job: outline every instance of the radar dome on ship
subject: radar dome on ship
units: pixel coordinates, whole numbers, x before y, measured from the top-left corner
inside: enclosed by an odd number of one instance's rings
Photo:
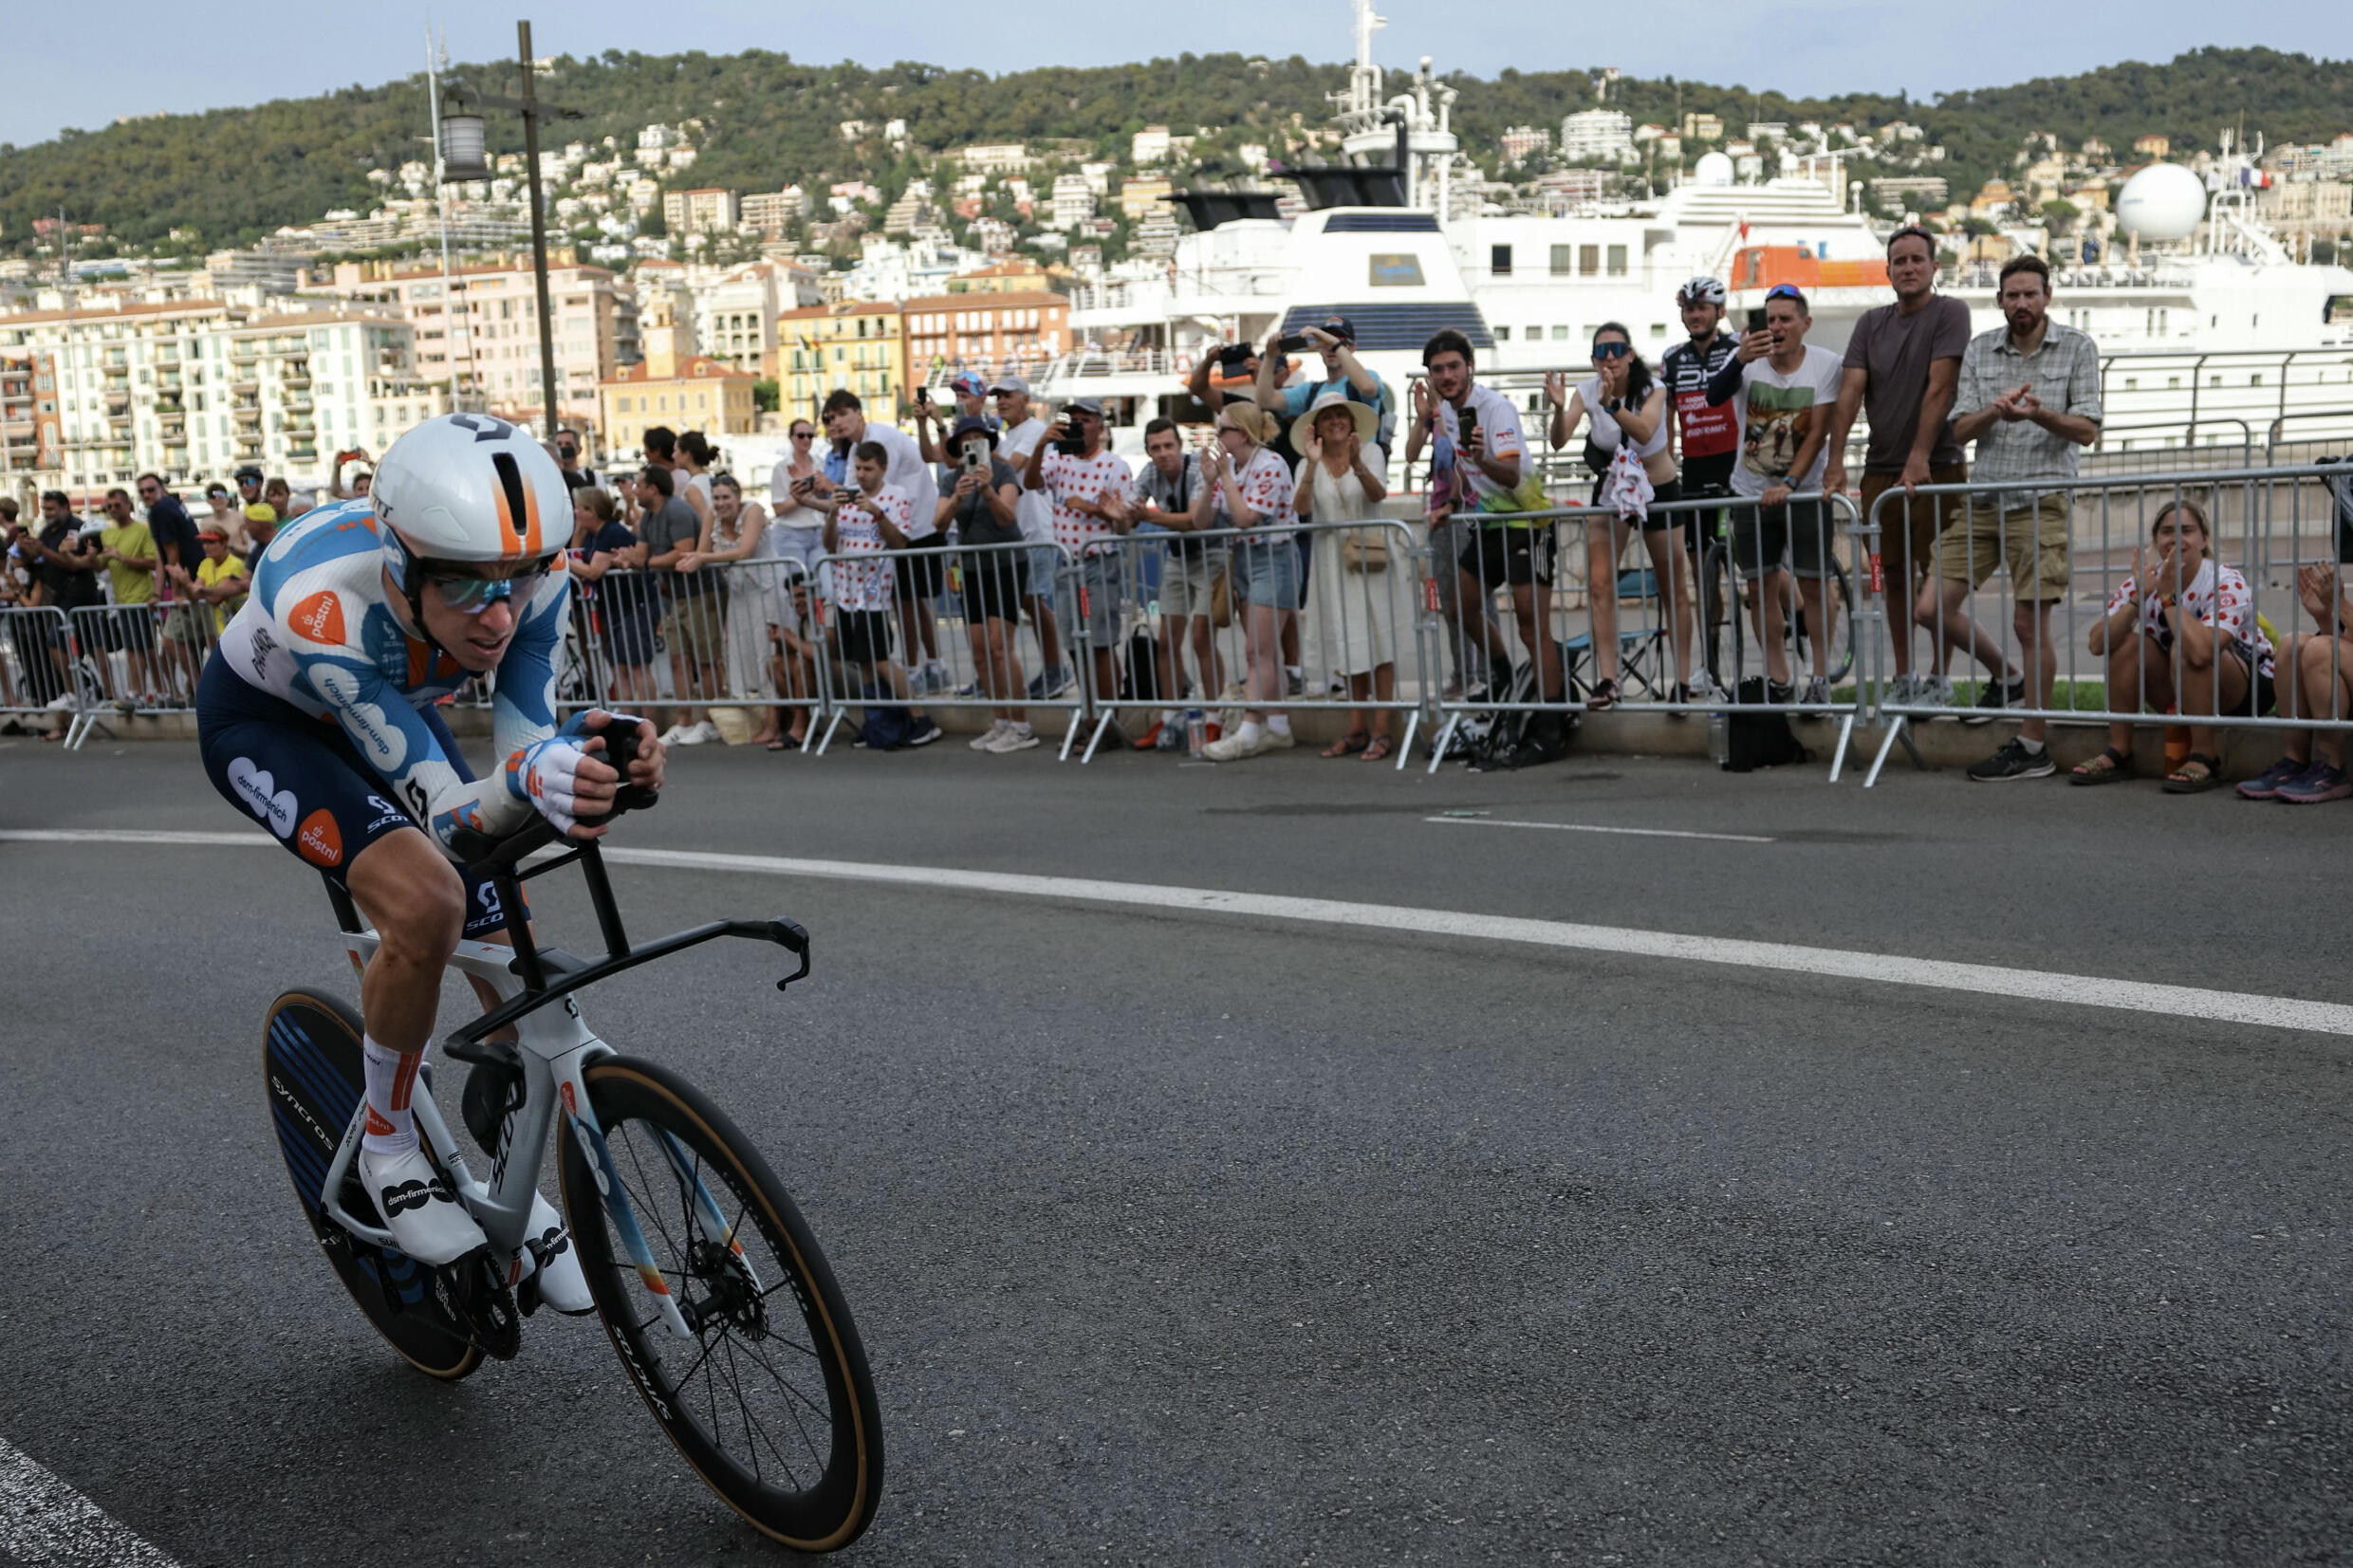
[[[2125,183],[2115,207],[2121,228],[2143,240],[2162,243],[2190,237],[2206,212],[2207,195],[2203,181],[2184,166],[2158,162],[2140,171]]]
[[[1735,182],[1735,166],[1731,157],[1721,152],[1713,151],[1704,155],[1697,160],[1694,175],[1695,183],[1704,187],[1730,187]]]

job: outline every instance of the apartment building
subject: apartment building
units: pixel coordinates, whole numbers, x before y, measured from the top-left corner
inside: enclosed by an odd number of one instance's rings
[[[733,232],[742,215],[738,192],[727,189],[707,188],[665,193],[662,201],[664,222],[672,235],[680,236]]]
[[[790,262],[765,260],[725,268],[690,268],[686,287],[691,299],[695,349],[732,369],[763,376],[774,375],[772,355],[777,343],[776,323],[781,311],[817,305],[824,302],[814,271]]]
[[[598,429],[607,462],[625,463],[639,457],[645,430],[658,424],[677,431],[699,430],[714,440],[725,434],[751,433],[756,427],[752,377],[689,349],[682,353],[670,330],[649,336],[646,359],[624,368],[599,386],[601,404]]]
[[[357,446],[379,452],[412,423],[450,407],[447,392],[417,375],[415,326],[396,317],[355,310],[314,310],[264,314],[247,305],[213,299],[148,304],[90,300],[74,308],[0,315],[0,360],[29,369],[30,403],[9,400],[8,388],[23,378],[0,376],[0,410],[14,462],[19,415],[29,412],[38,455],[28,471],[39,485],[87,495],[153,469],[176,487],[222,477],[250,463],[306,487],[326,481],[335,451]]]
[[[528,262],[455,267],[446,286],[440,269],[384,263],[343,263],[327,279],[313,278],[305,293],[385,306],[415,325],[417,373],[425,379],[455,384],[464,402],[536,427],[544,418],[535,276]],[[598,417],[600,383],[640,356],[638,301],[618,275],[603,267],[565,263],[549,269],[549,297],[555,315],[553,341],[560,423],[579,426]]]
[[[918,384],[971,367],[989,377],[1039,365],[1063,353],[1070,344],[1068,297],[1047,291],[946,294],[907,300],[901,307],[907,346],[905,359]]]
[[[844,386],[859,396],[874,418],[896,423],[899,402],[909,396],[906,345],[901,330],[903,306],[896,302],[846,301],[780,312],[776,327],[782,413],[815,416],[827,394]]]

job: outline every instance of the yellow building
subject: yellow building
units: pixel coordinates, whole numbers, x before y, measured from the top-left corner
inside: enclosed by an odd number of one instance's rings
[[[601,410],[600,434],[608,460],[635,460],[646,429],[661,424],[676,432],[698,430],[714,439],[723,434],[747,434],[755,430],[754,375],[737,371],[699,354],[677,355],[666,345],[656,344],[641,363],[622,367],[615,376],[599,383]]]
[[[787,416],[817,417],[826,397],[838,387],[856,393],[870,416],[884,423],[899,423],[900,401],[910,396],[900,305],[895,302],[845,301],[779,312],[777,319],[777,361],[780,374],[781,412]]]

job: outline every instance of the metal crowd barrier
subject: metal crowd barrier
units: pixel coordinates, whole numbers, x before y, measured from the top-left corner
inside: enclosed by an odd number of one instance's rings
[[[933,709],[1005,709],[1028,716],[1039,711],[1066,715],[1058,756],[1067,759],[1081,730],[1089,692],[1084,635],[1084,585],[1072,556],[1057,544],[1026,542],[985,545],[940,544],[898,551],[833,553],[816,558],[833,591],[815,600],[814,665],[825,707],[824,731],[813,748],[822,756],[852,709],[887,703],[925,712]],[[890,610],[844,611],[839,602],[851,575],[879,569],[890,576]],[[967,600],[977,610],[1006,607],[1009,615],[967,618]],[[918,591],[912,600],[899,591],[909,583]],[[991,637],[991,624],[1011,634]]]
[[[1693,497],[1647,506],[1650,527],[1603,507],[1570,505],[1520,513],[1460,513],[1430,550],[1426,599],[1436,642],[1450,655],[1457,677],[1437,699],[1432,772],[1459,738],[1507,713],[1583,714],[1602,679],[1619,682],[1613,708],[1684,715],[1753,711],[1836,717],[1842,726],[1829,777],[1836,782],[1867,695],[1859,682],[1844,688],[1878,614],[1851,586],[1855,563],[1870,560],[1875,533],[1846,496],[1807,492],[1792,496],[1777,517],[1743,496]],[[1456,577],[1450,608],[1443,587],[1449,572]],[[1558,679],[1541,678],[1547,662],[1558,667]],[[1815,630],[1816,605],[1826,627]]]
[[[75,609],[70,617],[94,714],[109,709],[122,714],[194,714],[197,678],[216,638],[210,603],[177,599],[131,604],[111,604]]]
[[[38,718],[46,722],[64,715],[68,745],[78,747],[85,736],[91,679],[81,669],[81,655],[65,611],[52,606],[0,607],[0,714]]]
[[[1403,740],[1390,735],[1399,769],[1411,752],[1429,694],[1423,646],[1422,547],[1405,522],[1375,516],[1362,520],[1303,523],[1278,532],[1146,528],[1091,543],[1080,568],[1088,599],[1087,625],[1089,656],[1084,673],[1096,721],[1082,761],[1089,761],[1121,711],[1179,715],[1196,708],[1222,731],[1238,724],[1243,711],[1341,710],[1403,716]],[[1298,591],[1289,604],[1276,606],[1271,628],[1260,624],[1248,599],[1250,572],[1280,550],[1296,556]],[[1288,668],[1299,669],[1300,692],[1288,691]],[[1094,598],[1100,593],[1109,601],[1108,620]]]
[[[2155,562],[2154,527],[2169,509],[2189,508],[2205,521],[2205,561],[2240,574],[2246,585],[2252,656],[2295,636],[2336,681],[2346,643],[2299,601],[2298,574],[2302,567],[2326,564],[2336,585],[2353,544],[2331,485],[2344,471],[2333,464],[2115,477],[1918,487],[1920,496],[1966,496],[1963,515],[1942,527],[1925,563],[1927,585],[1908,585],[1916,606],[1904,661],[1930,684],[1924,696],[1917,680],[1897,691],[1886,670],[1893,644],[1872,642],[1873,716],[1890,722],[1864,784],[1870,787],[1909,727],[1936,718],[2043,720],[2115,727],[2188,726],[2196,751],[2196,731],[2220,729],[2353,729],[2353,719],[2264,710],[2264,687],[2276,687],[2275,710],[2289,707],[2283,670],[2270,682],[2251,678],[2243,701],[2226,705],[2205,667],[2192,668],[2179,638],[2163,650],[2137,623],[2091,647],[2137,561]],[[1979,667],[1974,691],[1947,703],[1936,681],[1949,682],[1955,655]],[[2048,614],[2026,609],[2008,565],[2013,544],[2042,589],[2024,603],[2049,605]],[[1892,489],[1877,501],[1867,529],[1876,537],[1885,507],[1903,494]],[[2159,703],[2168,687],[2178,697],[2166,711]],[[2047,670],[2049,684],[2037,701],[2038,677]],[[2149,586],[2135,581],[2135,600]]]

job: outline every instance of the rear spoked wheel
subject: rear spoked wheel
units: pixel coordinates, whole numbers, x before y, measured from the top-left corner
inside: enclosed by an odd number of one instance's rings
[[[609,1148],[611,1164],[667,1292],[695,1334],[681,1340],[669,1330],[601,1198],[598,1173],[578,1137],[562,1134],[561,1181],[567,1221],[594,1300],[621,1359],[656,1419],[712,1490],[761,1531],[802,1551],[831,1551],[850,1543],[870,1523],[881,1490],[882,1454],[879,1409],[860,1339],[843,1297],[812,1235],[761,1156],[699,1092],[656,1064],[609,1057],[585,1068],[590,1102]],[[711,1226],[697,1192],[707,1193],[721,1224]]]

